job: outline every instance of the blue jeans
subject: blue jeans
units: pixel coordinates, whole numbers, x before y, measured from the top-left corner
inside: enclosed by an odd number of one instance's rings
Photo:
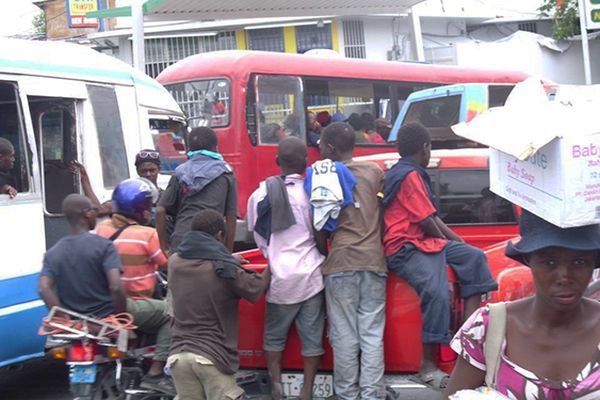
[[[333,349],[334,363],[334,388],[337,398],[341,400],[370,399],[385,399],[386,395],[383,378],[384,372],[384,355],[383,336],[385,324],[386,274],[361,271],[336,273],[325,276],[325,284],[329,340]]]
[[[461,298],[465,299],[475,295],[484,294],[490,291],[497,290],[498,286],[492,277],[485,254],[479,249],[461,242],[449,241],[440,253],[424,253],[418,250],[411,244],[404,245],[398,252],[387,258],[389,270],[395,273],[410,284],[419,295],[421,302],[422,324],[422,342],[427,343],[448,344],[452,338],[452,333],[450,329],[450,304],[447,269],[447,264],[451,267],[459,281]]]

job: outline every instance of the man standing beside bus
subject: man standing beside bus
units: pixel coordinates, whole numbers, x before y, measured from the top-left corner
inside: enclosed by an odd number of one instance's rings
[[[191,230],[192,220],[199,211],[206,209],[212,209],[225,216],[226,225],[225,244],[229,251],[233,251],[235,237],[237,217],[237,183],[236,178],[231,167],[217,151],[218,143],[217,134],[209,127],[199,127],[193,129],[188,135],[187,143],[189,160],[177,167],[174,175],[160,198],[156,215],[157,229],[162,249],[166,252],[176,249],[187,232]],[[169,239],[167,232],[167,215],[173,216],[174,222],[173,233]]]
[[[449,376],[438,368],[435,361],[435,351],[436,345],[449,343],[452,338],[450,330],[450,305],[447,270],[449,263],[460,283],[460,295],[464,300],[463,318],[467,318],[479,307],[481,295],[498,287],[491,275],[484,252],[466,244],[437,216],[430,179],[426,170],[431,154],[431,138],[428,130],[420,124],[412,123],[403,126],[398,133],[397,146],[401,159],[386,173],[383,204],[385,208],[384,219],[384,243],[389,269],[406,281],[416,290],[421,299],[423,356],[419,376],[423,382],[439,390],[446,387]]]
[[[337,398],[342,400],[367,399],[385,399],[386,393],[383,379],[384,373],[384,356],[383,335],[385,324],[385,313],[387,269],[381,242],[381,212],[378,195],[383,189],[383,173],[375,163],[357,162],[352,159],[356,137],[354,130],[349,124],[339,122],[329,125],[322,133],[319,145],[321,158],[342,162],[356,178],[356,185],[353,193],[354,203],[342,209],[337,220],[337,228],[332,234],[329,254],[322,268],[325,281],[329,336],[334,355],[334,387]]]
[[[10,198],[14,198],[17,194],[15,179],[11,172],[14,166],[15,158],[15,151],[11,142],[4,138],[0,138],[0,194],[7,194]]]

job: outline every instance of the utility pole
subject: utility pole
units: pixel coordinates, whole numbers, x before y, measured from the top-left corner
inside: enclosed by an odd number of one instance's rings
[[[585,81],[586,86],[591,84],[591,69],[590,62],[589,45],[587,29],[587,13],[585,4],[585,0],[578,0],[579,16],[580,23],[581,37],[582,48],[584,69]]]
[[[131,7],[132,13],[132,39],[133,55],[134,67],[145,73],[145,61],[144,38],[144,15],[143,10],[144,0],[133,0]]]

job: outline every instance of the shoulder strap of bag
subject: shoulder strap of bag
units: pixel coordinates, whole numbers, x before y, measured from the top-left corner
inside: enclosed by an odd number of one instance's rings
[[[115,232],[107,239],[113,242],[119,237],[124,230],[131,226],[131,224],[125,224],[115,231]]]
[[[506,302],[499,302],[501,303],[489,304],[489,319],[486,334],[486,344],[484,350],[486,369],[485,384],[491,388],[496,388],[496,379],[501,359],[502,345],[505,337],[506,323]]]

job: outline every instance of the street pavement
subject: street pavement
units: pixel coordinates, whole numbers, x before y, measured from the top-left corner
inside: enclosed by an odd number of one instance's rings
[[[68,388],[68,371],[64,364],[45,360],[39,360],[26,363],[20,368],[10,370],[4,369],[0,370],[0,399],[5,400],[72,400]],[[405,378],[394,379],[395,389],[399,400],[437,400],[441,398],[440,393],[429,389],[420,388],[409,380]]]

